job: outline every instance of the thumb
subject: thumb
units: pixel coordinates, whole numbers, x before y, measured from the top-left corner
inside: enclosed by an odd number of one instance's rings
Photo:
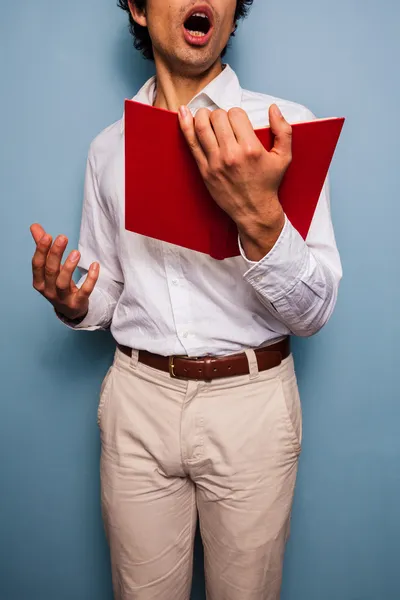
[[[269,109],[269,115],[270,127],[275,139],[274,140],[274,146],[272,151],[282,156],[291,156],[292,142],[292,126],[287,122],[276,104],[272,104]]]

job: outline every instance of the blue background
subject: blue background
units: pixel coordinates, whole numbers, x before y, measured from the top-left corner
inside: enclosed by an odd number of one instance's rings
[[[394,0],[288,0],[280,2],[257,1],[234,41],[227,60],[239,73],[243,86],[301,102],[319,116],[347,116],[347,122],[331,170],[332,212],[345,272],[336,313],[321,335],[296,342],[295,350],[304,409],[304,447],[295,501],[293,528],[285,565],[283,600],[399,600],[400,395],[395,378],[400,321],[397,312],[399,292],[398,183],[399,36],[400,4]],[[101,129],[122,116],[124,97],[131,97],[153,70],[132,48],[125,17],[112,0],[70,0],[66,4],[48,0],[2,1],[0,21],[0,110],[1,126],[0,149],[2,282],[1,286],[0,551],[0,598],[6,600],[110,600],[112,596],[107,549],[100,516],[98,464],[99,448],[96,414],[99,385],[112,357],[113,345],[107,333],[72,333],[56,321],[49,306],[31,287],[30,261],[34,246],[28,229],[32,222],[40,222],[54,235],[62,232],[70,237],[70,250],[77,245],[85,163],[89,142]],[[201,551],[197,551],[193,599],[204,599],[201,571]]]

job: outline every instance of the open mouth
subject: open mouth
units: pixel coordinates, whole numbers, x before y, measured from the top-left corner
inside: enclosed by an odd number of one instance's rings
[[[200,38],[207,36],[212,26],[210,16],[204,12],[200,10],[201,11],[195,12],[188,17],[184,23],[184,27],[190,34],[192,36]]]

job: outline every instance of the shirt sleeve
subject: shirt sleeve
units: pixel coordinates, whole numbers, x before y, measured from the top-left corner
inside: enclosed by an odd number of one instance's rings
[[[315,334],[326,324],[332,313],[336,303],[339,284],[342,277],[342,267],[336,244],[330,212],[329,177],[327,177],[317,205],[307,238],[304,240],[286,217],[285,224],[280,236],[272,250],[258,262],[248,260],[239,241],[241,255],[249,268],[244,274],[244,278],[255,290],[261,302],[270,313],[281,321],[294,335],[307,337]]]
[[[100,192],[97,173],[96,173],[94,152],[91,146],[88,157],[85,180],[83,208],[78,249],[81,255],[78,267],[81,277],[77,284],[80,288],[85,280],[90,266],[93,262],[98,262],[100,266],[99,278],[89,300],[89,310],[84,320],[76,324],[58,315],[61,321],[71,329],[92,331],[109,328],[118,301],[123,289],[123,274],[116,251],[115,241],[117,228],[115,216]]]

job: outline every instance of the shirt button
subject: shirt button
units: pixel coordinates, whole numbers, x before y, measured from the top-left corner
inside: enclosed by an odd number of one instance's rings
[[[173,279],[172,282],[173,285],[176,286],[178,285],[178,281],[177,279]]]
[[[188,331],[184,331],[183,334],[183,338],[187,338],[189,334],[188,335]]]
[[[262,277],[261,276],[257,276],[255,279],[255,280],[257,283],[261,281]]]

